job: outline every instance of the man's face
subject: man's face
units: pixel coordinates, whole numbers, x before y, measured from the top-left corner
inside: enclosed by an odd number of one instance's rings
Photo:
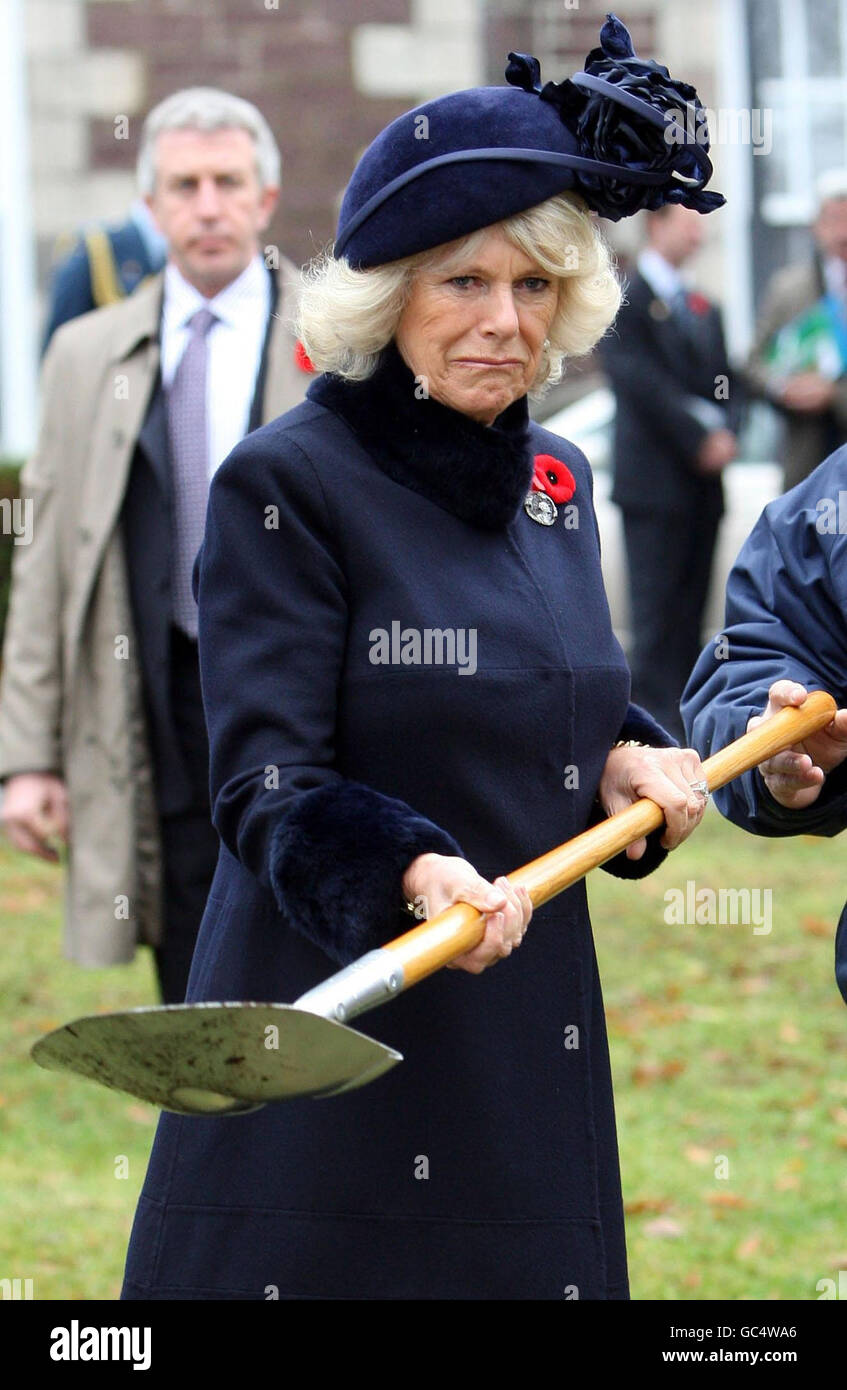
[[[209,299],[238,277],[259,249],[259,235],[266,229],[279,195],[278,188],[260,187],[254,142],[246,130],[227,128],[207,132],[192,129],[163,131],[157,138],[155,148],[156,179],[153,193],[145,199],[169,247],[169,258],[191,284]]]
[[[835,257],[847,262],[847,198],[831,199],[823,204],[815,225],[815,235],[821,251],[825,257]]]
[[[671,265],[679,267],[692,257],[702,246],[704,237],[703,217],[695,211],[677,204],[669,206],[658,216],[649,220],[649,238],[653,246]]]

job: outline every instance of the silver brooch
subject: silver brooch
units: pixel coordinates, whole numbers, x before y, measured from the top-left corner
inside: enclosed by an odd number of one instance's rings
[[[546,493],[538,491],[532,491],[525,497],[524,508],[527,514],[533,521],[545,526],[552,526],[558,517],[558,510],[553,500]]]

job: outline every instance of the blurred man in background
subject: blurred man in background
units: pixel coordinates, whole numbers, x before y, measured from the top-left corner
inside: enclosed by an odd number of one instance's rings
[[[723,501],[721,473],[736,454],[735,430],[740,404],[728,363],[719,311],[703,295],[687,290],[680,270],[702,245],[702,220],[697,213],[673,204],[647,216],[647,245],[628,284],[625,303],[610,334],[600,344],[601,357],[616,397],[612,500],[621,506],[628,565],[631,626],[632,697],[682,742],[684,736],[678,701],[701,646],[701,629]]]
[[[815,245],[814,255],[804,263],[783,268],[772,278],[765,294],[747,372],[752,390],[772,402],[786,422],[783,452],[785,491],[806,478],[823,459],[847,440],[847,170],[835,170],[822,176],[817,187],[817,214],[813,229]]]
[[[208,801],[208,753],[200,689],[191,567],[202,539],[209,477],[245,433],[299,402],[309,381],[287,322],[296,307],[298,272],[278,256],[279,276],[270,272],[259,249],[279,194],[279,151],[257,108],[224,92],[202,88],[177,93],[152,110],[145,124],[138,164],[139,187],[169,248],[166,269],[128,299],[70,322],[57,331],[44,362],[42,423],[36,452],[22,472],[21,493],[33,506],[32,544],[16,548],[0,693],[0,778],[5,779],[2,818],[11,841],[22,850],[55,860],[55,840],[68,841],[65,952],[83,965],[109,964],[131,959],[137,940],[153,944],[163,1001],[182,1000],[194,942],[218,854]]]

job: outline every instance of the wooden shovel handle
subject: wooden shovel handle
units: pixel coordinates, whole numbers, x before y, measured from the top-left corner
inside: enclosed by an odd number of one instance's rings
[[[664,812],[651,798],[643,799],[508,875],[511,884],[527,887],[534,906],[540,906],[639,839],[664,824]],[[801,707],[787,707],[703,762],[703,775],[712,792],[777,753],[827,726],[837,710],[835,700],[826,691],[811,692]],[[484,915],[468,904],[458,903],[383,947],[397,954],[404,973],[404,990],[477,945],[484,935]]]

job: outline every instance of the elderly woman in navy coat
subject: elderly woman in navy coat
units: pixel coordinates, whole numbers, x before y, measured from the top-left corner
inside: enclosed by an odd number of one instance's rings
[[[304,305],[302,339],[321,374],[303,405],[247,438],[215,476],[199,569],[200,649],[220,857],[192,968],[188,999],[294,999],[345,963],[403,931],[406,901],[433,913],[460,899],[485,911],[485,937],[476,949],[369,1020],[371,1033],[403,1051],[406,1062],[368,1088],[321,1103],[300,1099],[236,1118],[162,1117],[132,1234],[123,1297],[173,1299],[356,1298],[627,1298],[628,1286],[612,1091],[601,994],[583,884],[538,912],[499,876],[645,794],[665,808],[666,828],[611,865],[628,877],[647,872],[697,825],[703,809],[697,754],[676,748],[646,714],[628,705],[629,673],[608,618],[587,460],[576,448],[529,421],[526,397],[560,375],[565,357],[587,351],[613,320],[620,293],[588,207],[616,217],[671,198],[708,211],[722,200],[702,190],[710,170],[703,146],[666,141],[664,111],[697,96],[655,64],[635,59],[625,28],[611,18],[582,78],[541,88],[536,60],[513,54],[506,88],[475,89],[433,101],[389,125],[362,158],[345,196],[334,253],[313,270]]]

